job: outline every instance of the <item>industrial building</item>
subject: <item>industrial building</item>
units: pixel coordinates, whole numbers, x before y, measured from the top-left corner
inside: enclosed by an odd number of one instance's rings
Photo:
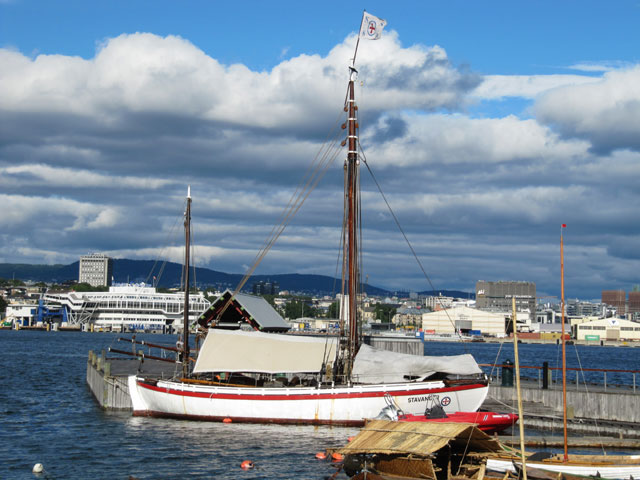
[[[501,337],[506,335],[506,320],[504,314],[488,312],[464,306],[459,306],[453,308],[432,312],[422,314],[422,326],[425,336],[429,334],[443,334],[470,333]]]
[[[80,257],[79,266],[79,283],[86,283],[94,287],[105,286],[110,286],[112,281],[113,269],[113,260],[108,256],[101,254],[92,254]]]
[[[604,319],[600,319],[575,325],[575,330],[574,337],[578,340],[598,342],[602,340],[623,340],[636,341],[640,340],[640,324],[638,323],[618,318],[608,318]]]

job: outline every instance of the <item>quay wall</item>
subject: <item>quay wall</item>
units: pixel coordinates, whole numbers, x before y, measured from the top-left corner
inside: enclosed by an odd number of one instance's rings
[[[640,423],[640,394],[628,393],[619,391],[609,392],[594,391],[588,392],[567,390],[567,410],[569,418],[632,423]],[[562,390],[558,389],[522,388],[521,393],[523,402],[534,402],[544,405],[550,413],[562,416],[562,407],[563,403]],[[516,405],[517,395],[516,388],[490,384],[489,397],[509,405]]]

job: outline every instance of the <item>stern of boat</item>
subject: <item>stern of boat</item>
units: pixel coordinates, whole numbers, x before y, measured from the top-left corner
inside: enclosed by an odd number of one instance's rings
[[[130,375],[128,378],[128,387],[132,405],[133,413],[134,415],[139,414],[148,410],[147,405],[140,393],[140,391],[137,382],[139,378],[135,375]]]

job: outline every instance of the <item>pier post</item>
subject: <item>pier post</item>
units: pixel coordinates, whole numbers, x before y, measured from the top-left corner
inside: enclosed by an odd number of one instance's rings
[[[547,361],[543,362],[542,377],[542,389],[547,390],[549,387],[549,375],[550,371],[549,370],[549,365]]]
[[[513,364],[508,358],[502,367],[502,379],[501,386],[513,387],[513,377],[514,369]]]
[[[110,367],[111,367],[111,363],[109,362],[105,362],[103,367],[104,371],[104,377],[108,377],[111,376]]]

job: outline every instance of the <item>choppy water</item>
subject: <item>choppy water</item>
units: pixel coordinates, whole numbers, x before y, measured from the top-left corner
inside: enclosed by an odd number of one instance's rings
[[[131,476],[142,479],[320,479],[333,475],[335,468],[329,462],[316,460],[314,454],[327,448],[341,446],[358,430],[352,428],[233,424],[181,421],[134,417],[127,413],[106,413],[98,407],[86,385],[87,352],[108,347],[117,335],[62,332],[0,331],[0,479],[127,479]],[[173,343],[176,339],[156,335],[147,337],[159,343]],[[35,463],[42,463],[47,473],[38,475],[30,472]],[[239,465],[246,459],[253,461],[256,467],[246,472]]]
[[[343,445],[358,430],[349,428],[208,423],[133,417],[127,413],[107,413],[98,407],[86,385],[86,363],[89,350],[99,351],[113,344],[118,334],[62,332],[3,331],[0,337],[0,479],[127,479],[131,476],[142,479],[325,479],[336,471],[329,462],[315,460],[315,453]],[[637,369],[639,361],[636,348],[577,347],[583,367]],[[427,343],[425,349],[427,355],[472,353],[480,363],[500,363],[508,358],[514,359],[511,345],[477,344]],[[538,365],[546,359],[553,367],[559,354],[556,345],[523,345],[520,349],[521,363]],[[149,334],[148,341],[171,344],[176,338]],[[46,473],[37,475],[30,472],[35,463],[43,463]],[[252,460],[257,468],[247,471],[240,469],[241,461]],[[568,347],[569,364],[577,364],[577,358]]]

